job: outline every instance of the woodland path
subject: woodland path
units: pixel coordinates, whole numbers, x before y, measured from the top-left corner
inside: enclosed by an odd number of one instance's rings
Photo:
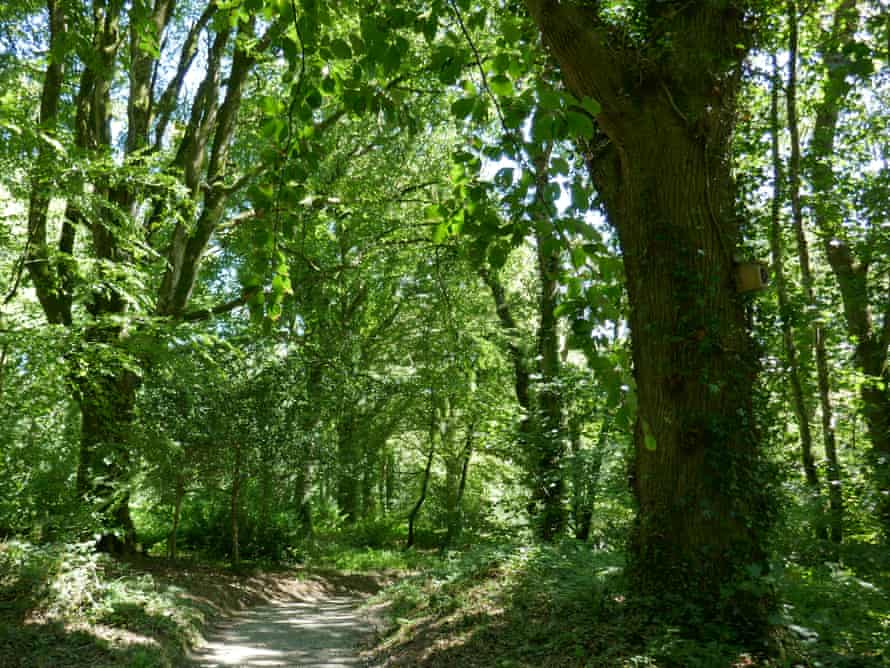
[[[195,666],[205,667],[218,666],[282,666],[312,668],[338,668],[344,666],[363,666],[358,646],[373,630],[372,625],[357,611],[363,599],[349,594],[328,594],[305,600],[283,600],[256,606],[240,613],[216,627],[193,657]]]

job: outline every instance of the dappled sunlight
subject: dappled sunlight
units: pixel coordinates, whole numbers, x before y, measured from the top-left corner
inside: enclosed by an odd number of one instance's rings
[[[355,611],[361,599],[351,598],[324,599],[319,597],[311,601],[280,601],[250,609],[236,615],[211,633],[195,658],[196,664],[202,666],[232,665],[243,666],[340,666],[359,665],[357,646],[370,630],[367,622]]]

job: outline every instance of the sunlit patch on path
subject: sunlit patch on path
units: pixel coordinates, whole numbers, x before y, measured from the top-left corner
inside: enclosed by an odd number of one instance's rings
[[[370,625],[356,612],[361,599],[343,596],[313,601],[295,601],[277,602],[255,607],[240,614],[215,630],[195,655],[195,665],[204,667],[217,666],[295,666],[307,668],[332,668],[344,666],[361,666],[357,644],[371,631]]]

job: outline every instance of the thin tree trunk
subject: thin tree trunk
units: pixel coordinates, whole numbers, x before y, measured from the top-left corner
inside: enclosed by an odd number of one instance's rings
[[[458,476],[451,472],[451,464],[449,464],[449,470],[447,514],[447,521],[446,534],[439,551],[445,552],[460,538],[463,528],[462,500],[464,495],[470,460],[472,458],[475,424],[471,423],[468,428],[463,448],[457,461],[460,471]],[[452,492],[452,483],[456,489]],[[454,482],[450,481],[453,476]]]
[[[588,461],[584,457],[582,447],[582,436],[580,426],[580,415],[569,422],[569,440],[573,462],[572,467],[572,511],[575,539],[587,542],[589,538],[593,515],[593,509],[606,440],[611,429],[612,419],[608,416],[603,419],[592,460]]]
[[[778,295],[780,318],[786,362],[786,370],[792,395],[792,403],[799,428],[803,471],[807,485],[818,510],[818,516],[815,521],[817,536],[827,538],[823,514],[820,485],[812,451],[812,435],[810,425],[810,412],[805,401],[802,379],[803,371],[800,364],[793,329],[791,308],[784,268],[784,258],[780,212],[784,193],[782,167],[779,149],[779,91],[781,83],[777,60],[774,54],[772,58],[773,73],[770,116],[774,190],[771,206],[770,244],[772,257],[773,275]]]
[[[168,559],[176,560],[178,552],[178,531],[180,523],[181,510],[185,489],[185,482],[183,476],[178,476],[176,483],[173,520],[172,527],[168,539]]]
[[[390,450],[388,454],[385,479],[384,481],[385,495],[385,506],[387,513],[391,510],[393,501],[396,494],[396,482],[397,478],[396,473],[396,459],[395,452]]]
[[[309,462],[307,462],[299,468],[295,485],[295,497],[297,514],[297,518],[299,525],[299,535],[304,538],[312,536],[314,532],[314,528],[312,519],[311,498],[313,471],[313,465]]]
[[[433,400],[431,408],[431,413],[429,433],[429,449],[421,483],[421,488],[419,496],[409,514],[408,521],[408,535],[406,543],[406,549],[413,548],[415,541],[415,526],[416,520],[425,501],[427,494],[434,456],[436,440],[436,432],[438,428],[435,405]]]
[[[842,105],[852,86],[849,75],[855,66],[854,57],[849,48],[854,42],[860,16],[855,0],[843,0],[836,8],[831,32],[826,37],[823,58],[830,63],[822,88],[822,98],[816,107],[816,118],[807,163],[814,194],[813,199],[814,220],[823,242],[826,256],[840,288],[849,338],[855,339],[855,364],[866,377],[860,389],[864,415],[872,447],[870,457],[878,500],[877,513],[886,536],[890,537],[890,386],[890,373],[887,368],[887,349],[890,342],[890,295],[883,295],[884,311],[880,327],[873,322],[869,280],[870,260],[856,257],[844,234],[842,223],[843,214],[837,201],[834,167],[835,139]],[[840,471],[835,446],[831,443],[831,451],[825,452],[829,461],[830,495],[832,510],[833,533],[840,539],[841,507]],[[793,0],[789,5],[790,11],[797,12]],[[824,334],[816,338],[824,346]]]
[[[344,408],[338,427],[338,456],[337,501],[340,512],[344,515],[345,524],[353,524],[359,519],[361,491],[360,459],[361,455],[361,446],[355,434],[354,425],[355,416],[350,412],[348,408]]]
[[[240,554],[239,523],[238,518],[240,494],[242,485],[242,476],[243,454],[241,444],[235,444],[235,455],[233,475],[230,498],[230,525],[232,537],[231,550],[231,564],[236,567],[240,565]]]
[[[566,516],[564,504],[565,486],[562,464],[565,447],[564,408],[559,384],[560,358],[558,327],[555,311],[558,292],[558,274],[560,266],[560,248],[552,232],[553,207],[545,199],[549,178],[548,166],[550,151],[549,147],[535,161],[536,196],[534,205],[535,215],[537,265],[540,285],[537,339],[537,356],[538,378],[535,384],[535,402],[537,410],[532,448],[533,464],[533,501],[536,507],[534,522],[538,536],[543,541],[552,542],[562,534],[565,528]]]
[[[790,0],[788,4],[789,20],[789,69],[787,89],[787,112],[791,143],[791,152],[789,166],[790,198],[803,286],[810,313],[816,312],[817,305],[807,239],[805,234],[800,192],[801,188],[800,169],[801,157],[797,105],[798,13],[796,0]],[[820,323],[808,317],[813,329],[824,448],[828,465],[828,485],[831,540],[837,543],[841,542],[843,533],[843,514],[841,472],[837,456],[835,431],[833,423],[828,364],[824,333]]]

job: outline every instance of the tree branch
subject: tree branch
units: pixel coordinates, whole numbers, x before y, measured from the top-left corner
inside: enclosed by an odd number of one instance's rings
[[[186,75],[192,64],[197,53],[197,38],[217,11],[217,4],[211,1],[190,30],[184,42],[177,70],[173,78],[168,84],[156,105],[158,117],[158,122],[155,129],[155,139],[154,150],[160,150],[166,130],[173,112]]]
[[[240,296],[227,302],[223,303],[211,308],[192,310],[181,315],[180,320],[188,322],[204,321],[216,316],[228,313],[241,306],[243,306],[255,295],[259,292],[260,288],[257,287],[246,291]]]

